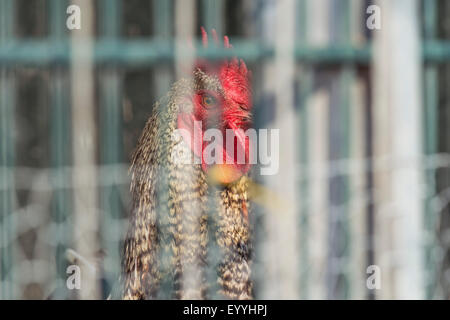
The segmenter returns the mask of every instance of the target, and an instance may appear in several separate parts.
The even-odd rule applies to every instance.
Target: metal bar
[[[310,117],[307,104],[308,97],[312,90],[313,72],[304,67],[303,72],[302,81],[299,81],[298,89],[300,93],[299,110],[300,144],[300,153],[301,173],[302,179],[299,186],[301,203],[299,207],[300,253],[300,295],[301,299],[307,299],[310,295],[310,280],[309,276],[310,272],[310,262],[309,258],[310,252],[309,232],[310,196],[310,181],[308,174],[310,165],[308,148],[310,124],[309,123]]]
[[[343,285],[339,289],[335,298],[342,299],[349,299],[352,293],[351,290],[350,261],[350,257],[352,253],[352,237],[350,229],[349,213],[350,207],[350,187],[349,189],[350,178],[345,176],[339,176],[337,183],[339,190],[338,197],[336,202],[330,202],[331,206],[339,207],[339,214],[333,216],[333,210],[330,211],[331,219],[336,219],[338,229],[336,234],[337,238],[336,244],[337,252],[336,258],[339,268],[338,274],[342,281],[337,280]],[[341,70],[339,77],[339,110],[339,114],[336,119],[338,119],[339,135],[341,141],[336,155],[338,159],[348,159],[350,156],[350,138],[351,134],[350,119],[350,84],[354,77],[354,71],[351,67],[347,66]],[[329,119],[333,119],[333,114],[331,114]]]
[[[303,177],[300,183],[299,189],[300,193],[299,219],[300,241],[300,259],[299,263],[300,269],[299,279],[300,299],[307,299],[309,295],[309,244],[308,240],[309,230],[309,218],[308,220],[309,208],[308,202],[309,196],[309,181],[306,177],[308,170],[308,115],[307,100],[311,90],[311,79],[312,71],[308,68],[303,68],[301,73],[302,75],[298,81],[298,91],[300,95],[298,103],[299,106],[298,123],[300,130],[299,157],[302,169],[301,173]],[[306,40],[306,30],[307,26],[305,17],[307,8],[305,0],[297,1],[296,16],[297,23],[296,28],[297,33],[296,44]]]
[[[273,64],[268,66],[274,72],[270,76],[266,73],[266,77],[273,77],[274,85],[273,92],[275,100],[274,116],[268,127],[279,130],[279,139],[283,142],[279,146],[279,169],[276,175],[265,178],[269,186],[275,189],[278,193],[283,195],[283,200],[287,204],[282,210],[284,214],[276,216],[272,214],[267,215],[267,239],[271,244],[266,253],[268,258],[267,268],[268,278],[272,278],[267,285],[273,287],[266,298],[275,297],[283,299],[296,299],[299,295],[298,265],[299,259],[297,247],[299,239],[299,235],[296,223],[298,217],[297,200],[297,195],[296,166],[298,147],[296,140],[296,114],[294,98],[295,60],[293,47],[295,40],[295,1],[291,0],[275,1],[275,11],[274,24],[275,32],[272,40],[275,47],[275,54]]]
[[[164,39],[168,39],[172,36],[173,32],[172,28],[173,24],[173,0],[153,0],[153,9],[154,33],[156,37]]]
[[[371,169],[366,166],[365,145],[367,142],[368,132],[368,128],[365,121],[367,112],[368,99],[366,98],[369,94],[370,90],[367,86],[363,73],[359,73],[354,65],[349,65],[351,77],[347,94],[349,95],[349,105],[348,109],[349,115],[349,122],[350,133],[348,137],[349,149],[348,159],[351,159],[351,163],[357,163],[357,165],[347,165],[350,172],[354,167],[355,173],[348,175],[349,198],[348,203],[348,224],[350,236],[349,249],[349,258],[347,271],[350,278],[349,285],[350,290],[348,299],[363,299],[367,298],[366,273],[368,257],[367,242],[368,236],[367,216],[368,208],[366,204],[368,198],[372,191],[365,188],[367,179],[366,173]],[[366,29],[361,27],[361,21],[364,21],[364,14],[366,6],[365,2],[358,0],[349,0],[349,34],[347,42],[349,45],[366,41],[365,33]]]
[[[375,214],[374,177],[375,173],[374,172],[374,132],[373,127],[374,123],[373,116],[374,113],[373,108],[372,90],[367,90],[365,115],[364,120],[364,124],[366,134],[365,139],[365,149],[364,154],[366,159],[368,159],[365,168],[366,172],[365,177],[365,185],[364,189],[367,196],[365,224],[366,224],[366,233],[365,231],[366,238],[362,245],[366,245],[366,266],[370,266],[375,264],[375,219],[374,212]],[[374,300],[376,297],[374,288],[370,289],[366,287],[366,296],[368,300]],[[371,88],[370,74],[365,74],[365,84],[366,88]]]
[[[426,233],[424,250],[425,254],[424,279],[425,291],[426,298],[430,299],[434,297],[437,278],[436,270],[437,260],[435,247],[439,244],[436,238],[435,227],[439,212],[433,212],[431,197],[436,194],[436,169],[432,168],[425,172],[425,176],[427,187],[427,197],[424,204],[424,221]],[[424,75],[425,82],[424,95],[424,151],[426,155],[431,155],[437,152],[438,134],[438,77],[436,65],[430,63],[425,66]],[[434,41],[436,36],[437,22],[437,4],[435,0],[428,0],[423,2],[424,6],[424,35],[426,40],[430,41]]]
[[[103,165],[117,164],[122,163],[122,149],[123,145],[121,101],[122,81],[117,65],[113,63],[100,69],[100,122],[101,130],[99,139],[100,143],[100,163]],[[106,253],[103,265],[104,270],[105,287],[102,288],[104,297],[108,295],[110,290],[118,277],[120,270],[120,250],[121,236],[123,232],[120,219],[122,215],[119,186],[115,185],[102,187],[100,197],[102,213],[101,218],[101,235],[103,247],[106,249]],[[102,0],[100,12],[101,30],[101,37],[114,43],[119,39],[120,33],[122,6],[121,1],[115,0]],[[119,175],[120,172],[113,171],[108,174]]]
[[[99,39],[94,45],[94,63],[99,64],[115,64],[134,66],[158,64],[162,61],[171,61],[175,59],[173,42],[169,40],[123,40]],[[53,64],[69,64],[71,60],[70,44],[64,42],[52,43],[48,41],[33,41],[28,40],[19,42],[11,42],[4,46],[0,47],[0,64],[7,65],[14,64],[47,66]],[[303,63],[336,64],[347,62],[353,62],[363,64],[368,64],[371,58],[370,46],[355,47],[335,45],[328,47],[311,47],[297,46],[294,50],[296,59]],[[211,59],[220,59],[238,56],[248,62],[274,57],[274,48],[268,46],[261,42],[253,40],[233,39],[233,51],[212,47],[204,49],[199,42],[196,48],[196,56]],[[430,55],[433,59],[450,57],[450,44],[440,43],[431,45],[439,47],[437,55],[434,51]],[[425,48],[427,52],[432,50]]]
[[[347,299],[350,295],[349,261],[350,255],[349,208],[349,178],[341,175],[329,178],[329,200],[330,204],[329,217],[329,249],[327,277],[329,299]],[[350,86],[353,76],[353,67],[348,64],[343,64],[338,76],[332,83],[332,92],[337,99],[331,99],[329,130],[329,137],[330,141],[329,150],[330,160],[349,159],[350,135]],[[350,43],[350,5],[348,0],[341,0],[334,3],[334,10],[336,18],[335,25],[337,32],[332,41],[348,47]]]
[[[122,9],[122,5],[121,1],[117,0],[101,0],[99,8],[100,22],[100,33],[101,37],[113,40],[117,40],[120,35],[120,29],[122,21],[121,18]]]
[[[147,40],[118,40],[110,41],[101,39],[94,44],[94,62],[98,64],[107,63],[116,63],[126,65],[149,65],[174,59],[173,41]],[[70,44],[66,42],[51,43],[45,40],[35,41],[31,40],[17,41],[11,40],[0,47],[0,65],[7,65],[16,64],[45,66],[57,63],[69,64],[71,60]],[[295,51],[295,58],[303,63],[332,64],[337,64],[350,62],[367,65],[372,60],[371,44],[360,46],[351,46],[333,45],[326,47],[312,47],[296,46]],[[248,61],[253,61],[261,59],[274,58],[274,48],[266,45],[260,41],[240,39],[236,38],[233,42],[234,49],[231,51],[216,49],[212,47],[205,49],[198,42],[196,56],[212,59],[218,59],[229,58],[236,55]],[[425,63],[444,63],[450,60],[450,41],[425,40],[422,47],[422,56]]]
[[[218,36],[223,35],[224,29],[224,20],[223,16],[224,10],[224,0],[201,0],[201,5],[202,10],[201,23],[205,28],[207,30],[216,29]]]
[[[70,245],[71,233],[71,229],[68,224],[68,220],[70,216],[70,204],[71,200],[69,190],[58,187],[66,183],[70,185],[70,176],[64,168],[70,165],[71,144],[70,129],[70,103],[68,97],[69,91],[67,78],[65,77],[63,66],[57,65],[50,71],[52,72],[50,88],[51,114],[52,116],[50,129],[51,149],[51,166],[53,167],[51,181],[53,190],[52,209],[52,219],[55,225],[51,236],[54,244],[56,267],[56,288],[65,288],[66,270],[68,265],[65,252]],[[51,0],[50,5],[50,41],[56,43],[64,39],[65,21],[65,13],[67,5],[67,1],[55,0]],[[57,290],[54,294],[54,298],[59,299],[65,298],[64,294],[65,290]]]
[[[418,20],[418,0],[398,0],[396,1],[378,1],[381,11],[390,13],[383,16],[383,27],[375,33],[373,72],[374,78],[374,150],[375,158],[388,157],[393,161],[375,165],[375,188],[377,192],[377,203],[375,217],[377,231],[375,263],[382,270],[381,289],[377,292],[381,299],[424,299],[423,274],[423,202],[421,198],[421,189],[423,181],[422,165],[419,160],[423,155],[422,107],[423,101],[421,86],[422,70],[420,51],[420,38]],[[405,48],[408,48],[408,54],[404,55]]]
[[[73,182],[73,192],[74,206],[73,211],[75,250],[89,262],[96,261],[96,254],[99,248],[98,241],[99,218],[98,201],[98,186],[96,161],[97,151],[97,135],[95,121],[94,67],[92,59],[92,46],[94,34],[94,6],[91,0],[71,0],[82,9],[82,29],[70,33],[72,42],[71,77],[72,124],[72,130]],[[86,264],[81,264],[81,288],[78,292],[80,299],[94,299],[99,297],[99,288],[96,274],[92,273],[92,269]]]
[[[0,299],[11,299],[15,298],[15,291],[13,261],[13,242],[16,235],[15,224],[13,213],[15,205],[15,188],[13,172],[15,157],[14,137],[15,115],[14,109],[15,101],[15,88],[14,71],[3,67],[0,71],[0,135],[1,139],[0,148],[0,183],[2,187],[0,191]],[[14,11],[14,0],[0,0],[0,47],[6,44],[13,35],[13,22],[12,18]]]
[[[0,38],[2,41],[2,45],[4,45],[6,40],[10,40],[13,36],[14,21],[13,21],[15,6],[14,0],[0,0],[0,7],[1,8],[0,15],[0,21],[1,25],[0,32]]]
[[[304,80],[310,78],[312,89],[310,96],[306,102],[308,127],[307,136],[314,138],[307,141],[308,171],[304,178],[308,179],[309,196],[308,200],[308,227],[305,231],[307,238],[307,254],[308,288],[307,297],[311,299],[326,299],[326,292],[325,273],[328,245],[326,236],[328,232],[328,182],[326,178],[326,165],[328,161],[328,149],[329,139],[328,135],[330,95],[328,86],[329,80],[325,82],[321,81],[321,70],[318,66],[310,65],[309,70],[304,76]],[[307,7],[305,36],[308,46],[325,47],[329,45],[330,15],[330,2],[326,0],[307,0]]]
[[[177,1],[175,5],[175,15],[176,59],[175,63],[177,80],[184,78],[192,79],[193,76],[191,72],[194,64],[194,50],[186,45],[186,39],[193,39],[196,31],[195,24],[197,20],[195,0]],[[185,289],[180,292],[180,299],[197,299],[201,298],[200,287],[201,289],[201,275],[192,267],[199,264],[198,258],[194,258],[191,262],[184,250],[167,250],[165,247],[160,254],[167,258],[172,257],[179,262],[181,270],[180,280],[180,286]],[[195,224],[190,223],[193,232],[200,233],[200,215],[202,215],[201,204],[193,199],[191,208],[187,207],[181,210],[188,211],[181,216],[180,226],[182,234],[188,230],[189,220],[195,221]],[[211,257],[210,244],[208,244],[208,253],[206,258],[208,262],[208,267],[205,273],[206,279],[209,280],[209,276],[212,275],[211,268],[217,270],[215,262]],[[190,168],[186,167],[185,175],[195,180],[195,173]],[[158,198],[165,197],[164,193],[170,192],[170,185],[168,184],[166,190],[162,189],[158,194]],[[167,272],[169,264],[159,266],[162,272]],[[180,244],[182,246],[186,245],[186,237],[181,237]],[[169,225],[164,222],[164,218],[160,216],[160,225]],[[175,285],[175,279],[168,280],[166,275],[166,281]],[[209,295],[215,298],[215,292],[211,292],[211,288],[209,288]],[[170,294],[173,298],[173,293],[167,292],[159,292],[165,295]],[[209,283],[213,283],[218,280],[216,272],[216,278]],[[191,244],[196,247],[199,243]],[[212,225],[208,222],[208,229]],[[168,129],[162,128],[160,129],[165,131]],[[184,208],[183,204],[179,204]],[[176,152],[175,149],[171,152]],[[200,239],[198,235],[197,239]]]
[[[169,41],[172,35],[173,7],[173,0],[155,0],[153,3],[153,17],[155,34],[155,38],[161,41]],[[169,64],[166,63],[162,65],[155,65],[155,69],[153,73],[155,78],[156,90],[157,96],[160,97],[164,95],[170,88],[170,86],[173,81],[172,71]]]

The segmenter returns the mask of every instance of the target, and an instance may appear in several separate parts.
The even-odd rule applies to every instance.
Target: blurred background
[[[450,299],[450,143],[448,128],[450,121],[450,2],[443,0],[279,0],[150,0],[0,0],[0,299],[22,299],[69,298],[57,288],[65,287],[68,266],[75,261],[97,267],[99,280],[91,284],[104,289],[96,298],[106,297],[120,270],[120,247],[128,222],[130,157],[155,101],[165,94],[177,78],[180,61],[177,44],[190,38],[197,45],[197,55],[212,59],[225,58],[230,52],[200,49],[200,26],[230,37],[236,55],[243,59],[253,74],[254,128],[280,128],[280,169],[278,175],[253,177],[281,197],[286,205],[277,210],[255,205],[254,216],[255,255],[254,264],[255,298],[267,299]],[[66,10],[73,3],[81,8],[81,29],[69,30],[66,23],[70,15]]]

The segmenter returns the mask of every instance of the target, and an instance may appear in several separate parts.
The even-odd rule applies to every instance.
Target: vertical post
[[[425,272],[424,277],[426,293],[426,298],[430,299],[434,297],[437,278],[436,271],[437,266],[436,263],[437,258],[435,249],[438,244],[435,228],[439,212],[434,212],[431,199],[436,193],[436,168],[426,168],[426,197],[424,207],[425,245]],[[426,65],[424,72],[425,89],[424,92],[424,150],[427,157],[437,153],[438,147],[438,77],[436,65]],[[437,4],[435,0],[428,0],[423,2],[424,6],[424,34],[426,41],[432,41],[436,38],[437,20]]]
[[[322,82],[317,69],[312,66],[301,72],[300,76],[308,86],[300,88],[306,91],[310,85],[311,94],[304,101],[304,121],[301,142],[302,148],[307,164],[301,175],[301,179],[307,179],[307,190],[302,189],[301,192],[308,192],[302,206],[307,208],[303,214],[308,219],[301,231],[302,237],[302,242],[306,242],[307,251],[306,256],[300,263],[305,271],[304,276],[308,291],[302,293],[304,298],[321,299],[326,298],[326,285],[325,280],[328,226],[328,188],[327,177],[328,149],[329,103],[330,98],[326,83]],[[305,7],[305,43],[314,47],[322,47],[329,44],[329,14],[329,2],[325,0],[306,0]]]
[[[194,64],[194,48],[187,46],[187,39],[194,39],[195,31],[195,27],[197,19],[196,12],[196,1],[192,0],[176,1],[175,10],[175,54],[176,76],[177,80],[185,77],[187,72],[187,77],[193,77],[190,73]],[[180,262],[183,272],[181,278],[181,286],[189,289],[183,291],[183,295],[180,299],[197,299],[202,298],[197,294],[200,292],[201,280],[193,265],[196,265],[197,261],[191,263],[185,253],[180,252],[179,256]],[[192,219],[197,222],[193,232],[199,232],[200,228],[200,203],[194,199],[189,213],[191,217],[183,216],[182,219],[183,230],[187,230],[186,226],[188,219]],[[184,173],[194,179],[196,178],[195,174],[191,169]],[[173,152],[177,152],[175,149]],[[185,239],[180,241],[186,241]]]
[[[75,247],[78,253],[88,261],[93,262],[99,246],[97,236],[99,226],[97,188],[96,154],[97,150],[97,139],[95,120],[95,113],[93,58],[94,16],[93,2],[89,0],[72,0],[72,3],[80,7],[82,16],[82,26],[80,30],[72,30],[71,35],[72,46],[71,77],[72,121],[72,130],[73,176],[74,192],[73,196],[74,206],[74,238],[76,242]],[[95,274],[88,265],[80,265],[82,277],[81,278],[80,299],[94,299],[99,297],[99,289]]]
[[[354,69],[350,88],[349,123],[350,131],[349,142],[351,147],[349,151],[350,162],[348,166],[349,174],[349,231],[351,236],[350,243],[350,263],[348,271],[351,276],[349,299],[361,299],[374,297],[375,290],[368,290],[366,283],[368,276],[366,272],[368,266],[372,264],[372,242],[369,224],[371,217],[372,196],[371,178],[372,174],[371,163],[371,127],[369,123],[371,116],[369,97],[370,91],[365,74],[361,75]],[[349,0],[350,8],[349,19],[350,23],[349,34],[349,45],[356,46],[366,44],[365,14],[367,3],[359,0]]]
[[[373,69],[374,67],[374,117],[375,141],[374,145],[376,164],[375,187],[377,191],[375,219],[377,232],[376,255],[375,262],[382,270],[380,297],[384,299],[424,299],[423,283],[422,218],[423,205],[420,187],[422,182],[421,159],[423,150],[422,143],[422,127],[421,118],[422,112],[421,69],[421,50],[419,38],[418,0],[398,0],[396,1],[379,1],[382,17],[382,28],[375,33]]]
[[[270,129],[279,129],[279,172],[272,176],[267,176],[267,184],[278,193],[282,195],[285,205],[279,214],[268,213],[266,217],[267,229],[266,261],[267,269],[267,278],[264,298],[270,298],[293,299],[298,298],[298,238],[297,225],[298,213],[296,205],[298,201],[297,193],[296,157],[297,153],[296,130],[296,117],[294,105],[294,84],[295,62],[294,52],[295,34],[295,1],[291,0],[272,1],[275,11],[274,30],[271,39],[275,45],[275,59],[273,63],[266,66],[266,77],[273,77],[274,83],[269,83],[271,79],[266,79],[268,88],[273,85],[275,101],[275,115],[273,120],[269,125]]]
[[[197,21],[196,6],[195,0],[187,0],[185,1],[176,1],[175,6],[175,17],[174,21],[175,27],[174,34],[175,32],[175,49],[176,79],[178,80],[184,76],[185,76],[186,70],[192,70],[188,66],[193,66],[195,50],[187,45],[189,39],[194,39],[196,22]]]
[[[122,147],[123,143],[121,102],[122,82],[118,67],[114,65],[102,66],[100,73],[100,124],[101,128],[100,139],[100,162],[102,166],[100,178],[124,176],[120,172],[119,166],[122,162]],[[102,288],[105,295],[107,295],[119,274],[120,262],[120,244],[123,231],[121,227],[121,212],[120,193],[117,185],[104,185],[101,190],[101,237],[106,253],[103,265],[106,282],[106,287]],[[121,1],[115,0],[101,0],[100,6],[101,38],[115,47],[120,36],[121,18]],[[119,179],[112,179],[113,182]]]
[[[155,35],[156,39],[162,42],[169,42],[172,34],[173,10],[173,0],[154,0],[153,3],[153,16]],[[173,80],[170,66],[166,65],[161,65],[163,66],[156,65],[153,73],[154,73],[156,87],[157,96],[160,97],[166,93],[167,93]]]
[[[52,168],[51,181],[53,190],[52,209],[52,217],[55,227],[51,237],[54,241],[56,268],[56,287],[65,287],[66,271],[67,266],[65,252],[69,246],[71,235],[71,230],[68,225],[70,214],[70,195],[68,190],[64,189],[60,189],[62,185],[70,185],[70,177],[67,169],[70,164],[71,145],[70,128],[70,102],[68,99],[68,82],[64,71],[63,66],[57,65],[52,70],[50,93],[51,111],[52,118],[50,131],[51,145],[51,164]],[[65,22],[67,2],[59,0],[52,0],[50,3],[50,40],[56,48],[64,41]],[[57,296],[54,298],[66,298]],[[54,294],[58,295],[59,291]]]
[[[1,65],[0,70],[0,299],[11,299],[15,298],[13,266],[13,243],[15,235],[14,211],[15,203],[14,167],[15,151],[14,145],[15,115],[14,111],[15,99],[15,91],[14,70]],[[0,46],[7,46],[13,35],[14,0],[0,0]]]
[[[343,67],[349,70],[350,78],[344,93],[348,96],[348,135],[347,139],[349,146],[347,157],[350,161],[347,166],[348,174],[348,231],[349,235],[348,260],[348,266],[347,270],[349,281],[349,299],[364,299],[367,293],[366,280],[367,258],[368,254],[366,243],[367,235],[367,204],[370,200],[369,196],[371,191],[366,188],[367,181],[366,177],[368,168],[366,161],[366,144],[368,136],[366,124],[367,102],[366,97],[368,93],[364,78],[359,75],[353,65]],[[347,11],[341,19],[348,19],[348,29],[345,42],[350,46],[357,46],[365,41],[365,24],[364,20],[365,2],[357,0],[348,0]]]
[[[297,89],[300,94],[300,98],[298,102],[299,117],[298,121],[300,137],[299,146],[299,160],[300,158],[299,181],[300,202],[299,211],[299,231],[300,229],[299,244],[300,253],[299,260],[299,273],[300,299],[308,299],[310,289],[309,278],[309,249],[308,245],[309,227],[309,190],[308,186],[310,181],[307,176],[309,169],[307,144],[308,138],[308,110],[306,104],[311,91],[311,70],[306,66],[300,66],[300,73],[301,75],[297,81],[298,85]],[[301,0],[297,2],[296,15],[296,45],[299,46],[306,43],[306,23],[307,9],[305,0]]]
[[[202,20],[201,22],[205,28],[205,29],[209,31],[214,28],[217,31],[218,35],[223,35],[224,31],[224,21],[223,17],[224,13],[224,0],[202,0],[201,4],[202,6]]]
[[[349,270],[351,246],[349,224],[349,179],[344,172],[337,172],[331,169],[331,175],[329,179],[329,200],[330,204],[329,219],[329,249],[327,277],[329,299],[347,299],[350,294],[350,281]],[[353,67],[348,64],[343,64],[336,80],[332,82],[332,94],[335,98],[331,100],[329,123],[329,133],[330,137],[329,152],[330,161],[333,165],[341,161],[348,161],[350,153],[350,112],[350,84],[353,78]],[[337,17],[335,29],[337,33],[333,35],[333,42],[345,46],[350,46],[350,8],[348,0],[342,0],[333,3]]]

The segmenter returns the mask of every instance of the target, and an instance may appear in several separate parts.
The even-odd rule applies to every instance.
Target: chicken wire
[[[296,153],[291,172],[282,172],[287,187],[264,177],[253,177],[260,185],[264,185],[287,205],[291,215],[285,224],[278,224],[285,207],[278,207],[256,203],[252,213],[254,236],[254,256],[253,273],[256,298],[354,299],[403,297],[396,287],[385,287],[386,282],[396,282],[397,267],[402,271],[404,253],[393,250],[389,243],[396,243],[395,223],[404,213],[391,209],[395,206],[378,181],[411,167],[423,176],[419,185],[421,224],[417,233],[420,238],[421,259],[418,265],[422,279],[409,279],[418,283],[415,298],[448,298],[450,293],[448,212],[450,199],[449,174],[450,158],[446,126],[449,120],[447,98],[448,56],[444,40],[448,33],[445,15],[449,8],[445,1],[417,2],[417,25],[423,28],[422,36],[426,62],[423,66],[423,155],[406,158],[376,154],[376,124],[388,122],[389,115],[379,120],[374,101],[374,81],[370,45],[377,32],[366,29],[367,10],[372,1],[288,1],[279,7],[277,1],[188,1],[194,16],[186,21],[173,18],[180,2],[162,1],[78,1],[85,15],[91,6],[92,25],[84,30],[96,46],[92,61],[93,78],[89,81],[92,92],[81,91],[80,97],[90,97],[91,114],[75,116],[72,104],[79,105],[73,96],[84,77],[74,78],[75,61],[62,45],[66,37],[73,37],[65,26],[67,1],[18,1],[0,0],[0,43],[1,177],[0,196],[1,206],[1,298],[80,298],[76,291],[66,291],[67,266],[79,264],[97,272],[92,274],[99,298],[106,298],[117,280],[120,268],[121,245],[128,227],[129,193],[129,158],[154,102],[168,90],[177,73],[176,58],[165,43],[190,22],[196,31],[200,25],[230,35],[237,54],[245,59],[253,73],[255,128],[272,126],[282,98],[287,95],[283,112],[291,112],[295,123],[287,122],[295,130],[281,144],[290,144]],[[79,226],[85,227],[87,220],[79,220],[80,212],[97,226],[90,257],[78,256]],[[371,288],[367,281],[371,274],[368,266],[381,266],[381,288]],[[277,47],[295,45],[295,57],[277,60]],[[78,143],[91,145],[89,159],[77,158],[81,149],[73,148]],[[280,68],[289,85],[280,87],[275,80]],[[224,53],[207,51],[200,54],[214,59]],[[135,41],[122,46],[113,44],[116,39]],[[9,39],[20,45],[8,51]],[[289,193],[295,191],[295,205],[289,200]],[[94,137],[83,141],[83,132]],[[277,9],[286,14],[276,18]],[[276,121],[282,130],[285,123]]]

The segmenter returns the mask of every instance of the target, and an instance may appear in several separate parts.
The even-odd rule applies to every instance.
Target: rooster
[[[251,127],[251,107],[250,74],[243,60],[234,59],[218,61],[200,61],[196,63],[189,79],[181,79],[174,84],[168,94],[154,105],[153,111],[144,128],[133,156],[130,170],[132,203],[129,229],[125,240],[122,260],[121,295],[123,299],[153,299],[162,297],[180,299],[204,299],[214,297],[233,299],[252,299],[251,262],[251,232],[248,214],[249,210],[248,194],[249,178],[249,138],[242,133]],[[232,130],[235,135],[234,150],[230,150],[225,137],[221,146],[224,164],[208,164],[202,153],[208,145],[203,140],[205,130],[211,128],[218,129],[226,137],[226,130]],[[199,160],[181,164],[175,159],[186,156]],[[207,47],[209,36],[202,27],[202,44]],[[245,153],[245,161],[236,161],[239,150]],[[224,36],[223,45],[225,49],[231,48],[228,37]],[[212,29],[212,37],[218,46],[219,42],[216,32]],[[173,134],[180,128],[180,135]]]

